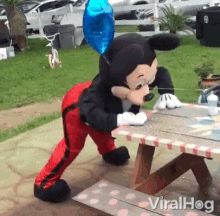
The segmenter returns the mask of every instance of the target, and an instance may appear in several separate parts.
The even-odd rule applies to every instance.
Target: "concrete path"
[[[0,216],[58,216],[62,215],[69,216],[98,216],[98,214],[90,210],[81,207],[71,200],[58,204],[52,204],[41,201],[33,197],[33,183],[35,175],[47,161],[55,145],[62,136],[62,129],[61,118],[45,125],[27,132],[9,140],[0,143]],[[63,177],[68,183],[72,190],[72,196],[95,183],[99,180],[103,178],[118,184],[129,187],[129,183],[131,179],[137,147],[137,143],[127,144],[131,155],[131,160],[127,165],[120,167],[113,167],[103,162],[101,157],[97,152],[95,144],[88,138],[85,147],[78,157],[65,172]],[[165,189],[159,195],[171,200],[180,196],[202,198],[198,192],[198,187],[194,177],[191,172],[187,173]],[[169,160],[175,156],[164,149],[158,149],[156,154],[153,168],[157,169]],[[209,167],[216,183],[220,185],[220,163],[213,161],[207,161]],[[210,187],[210,194],[203,199],[216,199],[215,214],[220,216],[220,205],[219,200],[220,196],[217,192],[216,186]],[[122,140],[118,140],[118,145],[124,144]]]

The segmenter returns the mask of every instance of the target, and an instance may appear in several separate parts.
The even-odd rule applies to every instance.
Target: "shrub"
[[[212,62],[204,62],[202,65],[195,68],[194,71],[201,79],[207,78],[212,76],[214,72],[214,66]]]

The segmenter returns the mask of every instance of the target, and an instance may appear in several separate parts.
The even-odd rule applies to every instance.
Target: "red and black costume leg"
[[[54,150],[48,162],[44,167],[39,174],[36,179],[36,184],[41,186],[47,188],[51,186],[59,179],[62,174],[64,170],[77,156],[84,146],[85,141],[87,134],[85,125],[81,121],[78,114],[79,110],[77,108],[64,113],[63,117],[64,129],[64,136],[65,138],[60,141]]]
[[[87,130],[90,136],[93,140],[97,146],[98,150],[101,155],[103,155],[108,152],[112,151],[116,148],[114,140],[114,138],[112,137],[110,132],[103,132],[96,130],[90,126],[89,125]]]
[[[79,110],[77,106],[78,99],[82,91],[90,85],[90,82],[89,82],[74,86],[66,95],[63,100],[62,109],[62,113],[64,134],[64,138],[58,143],[46,165],[43,168],[36,177],[35,182],[35,191],[34,189],[35,196],[45,201],[58,202],[66,199],[70,192],[70,190],[68,186],[64,180],[60,180],[60,177],[65,169],[77,156],[84,146],[86,137],[88,133],[86,125],[80,120]]]
[[[122,146],[118,148],[116,148],[115,144],[114,139],[111,135],[111,133],[103,132],[98,131],[93,128],[89,127],[88,132],[91,137],[96,144],[98,148],[99,153],[102,155],[104,161],[113,165],[122,165],[126,163],[130,157],[128,150],[125,146]]]
[[[130,158],[129,153],[126,147],[122,146],[118,148],[116,148],[114,140],[114,138],[112,137],[110,132],[102,132],[98,131],[91,127],[89,127],[88,130],[88,132],[91,137],[96,144],[98,148],[99,153],[103,156],[103,158],[106,162],[111,164],[114,165],[121,165],[125,164],[128,160]]]
[[[66,199],[70,195],[70,190],[66,182],[60,178],[62,174],[66,168],[77,156],[80,152],[84,146],[86,137],[89,134],[97,145],[99,152],[103,155],[103,159],[107,162],[116,165],[120,165],[124,163],[128,159],[129,155],[127,150],[123,147],[116,149],[115,145],[114,140],[110,133],[98,131],[89,126],[83,122],[80,118],[79,108],[77,106],[78,99],[82,91],[91,84],[88,82],[74,87],[67,93],[63,100],[62,109],[62,113],[64,134],[64,138],[58,143],[46,165],[43,168],[36,177],[35,182],[34,192],[35,196],[45,201],[56,202],[60,202]]]

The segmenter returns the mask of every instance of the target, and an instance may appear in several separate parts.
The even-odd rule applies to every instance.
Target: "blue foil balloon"
[[[113,10],[111,6],[108,1],[109,0],[88,0],[84,13],[83,18],[83,28],[84,36],[86,40],[90,45],[92,47],[100,54],[103,54],[107,50],[111,43],[114,37],[114,19]]]

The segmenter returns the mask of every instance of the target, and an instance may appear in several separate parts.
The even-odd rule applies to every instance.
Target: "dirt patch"
[[[17,108],[12,108],[14,109],[0,111],[0,130],[3,130],[17,127],[17,126],[25,123],[39,117],[54,113],[55,112],[59,112],[60,110],[61,104],[61,100],[57,99],[49,103],[36,103],[21,107]]]

